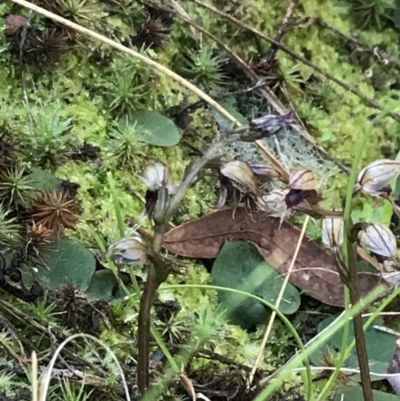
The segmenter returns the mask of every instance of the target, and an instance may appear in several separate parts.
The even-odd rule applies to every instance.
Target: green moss
[[[163,162],[169,167],[175,181],[180,182],[187,166],[195,157],[191,156],[192,148],[203,151],[217,132],[217,127],[208,107],[203,105],[193,114],[189,129],[184,132],[180,144],[166,148],[151,146],[133,150],[130,166],[122,165],[115,151],[115,138],[111,138],[112,130],[117,119],[139,109],[150,109],[168,115],[171,108],[185,101],[192,104],[199,99],[174,80],[153,70],[141,62],[93,41],[80,38],[56,64],[43,70],[36,65],[24,68],[28,106],[23,103],[19,63],[6,52],[7,41],[2,29],[5,25],[3,19],[0,23],[0,133],[5,132],[19,144],[18,157],[28,165],[36,166],[40,160],[32,151],[39,142],[39,135],[34,129],[38,110],[48,115],[58,108],[63,119],[71,119],[71,125],[61,146],[56,140],[49,146],[56,156],[55,176],[80,184],[78,199],[81,210],[80,221],[76,231],[69,231],[67,235],[78,239],[98,253],[98,237],[107,245],[120,237],[107,171],[111,171],[116,184],[116,195],[125,218],[136,219],[143,212],[144,204],[133,192],[144,196],[146,189],[139,177],[150,163]],[[278,82],[275,89],[285,106],[292,104],[317,141],[331,154],[350,165],[357,152],[360,140],[370,124],[371,115],[379,112],[339,85],[329,82],[313,70],[279,50],[279,71],[268,76],[268,82]],[[400,113],[400,104],[389,87],[396,77],[395,71],[372,60],[363,65],[352,59],[352,51],[344,41],[331,32],[314,23],[310,25],[291,29],[283,40],[288,47],[389,110]],[[318,16],[348,36],[356,31],[359,40],[369,46],[383,44],[395,57],[399,57],[398,32],[390,29],[360,31],[351,17],[351,2],[304,0],[296,9],[294,17]],[[270,45],[234,24],[186,0],[179,2],[194,20],[217,37],[247,62],[256,60]],[[267,2],[263,0],[208,1],[271,37],[275,37],[277,29],[286,10],[286,2]],[[148,16],[138,2],[121,1],[127,10],[92,0],[96,12],[92,26],[105,34],[124,42]],[[197,32],[176,17],[170,34],[161,48],[134,49],[179,72],[179,57],[185,48],[195,51],[202,47],[217,49],[213,41]],[[214,336],[205,340],[203,346],[234,358],[238,362],[253,366],[265,327],[251,334],[226,323],[218,326]],[[120,360],[127,361],[137,351],[131,342],[137,330],[137,311],[128,302],[116,301],[113,306],[112,325],[103,329],[100,339],[113,348]],[[183,309],[177,315],[177,326],[182,325],[183,339],[189,340],[188,330],[199,325],[198,315],[207,307],[220,324],[216,292],[202,289],[181,289],[159,293],[161,299],[177,299]],[[215,178],[205,178],[188,191],[173,220],[176,225],[212,211],[217,197],[217,183]],[[381,157],[380,146],[389,144],[394,153],[399,150],[398,123],[388,116],[375,126],[362,164]],[[293,349],[293,340],[278,320],[274,325],[263,363],[264,370],[276,369]],[[168,283],[209,284],[209,274],[199,262],[191,261],[182,269],[183,275],[169,276]],[[339,207],[340,197],[346,191],[347,177],[341,173],[328,181],[325,205]],[[270,111],[270,107],[256,95],[242,95],[238,104],[246,118]],[[101,152],[97,161],[86,162],[68,160],[69,153],[85,142],[98,146]],[[224,371],[227,366],[217,361],[194,360],[191,369],[214,374]],[[220,83],[208,82],[189,72],[186,77],[208,89],[221,92]],[[381,88],[368,77],[368,67],[376,74],[382,70],[390,76]],[[231,77],[223,82],[225,92],[232,92],[242,88],[241,80]],[[292,374],[287,377],[287,387],[298,383],[298,377]],[[0,14],[5,15],[10,12],[11,4],[0,4]],[[0,386],[9,395],[8,389],[11,385],[6,377]],[[319,234],[319,227],[311,227],[308,232],[316,239]],[[33,22],[45,27],[45,21],[37,15]],[[87,347],[85,356],[93,357],[93,347]],[[151,223],[146,219],[142,226],[151,232]],[[39,319],[39,310],[28,310]],[[49,344],[39,343],[43,351]],[[35,134],[38,140],[29,142]],[[362,214],[372,209],[365,207]],[[144,275],[138,268],[138,276]],[[285,85],[289,96],[285,96]]]

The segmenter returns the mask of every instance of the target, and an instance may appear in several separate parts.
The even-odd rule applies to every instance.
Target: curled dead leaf
[[[216,258],[226,240],[248,241],[256,245],[265,260],[270,264],[282,275],[287,273],[292,258],[300,235],[300,230],[286,221],[283,221],[279,229],[280,219],[267,216],[261,212],[248,214],[244,208],[239,208],[220,210],[195,220],[186,223],[166,233],[163,244],[164,248],[178,255],[193,258]],[[293,270],[290,277],[291,282],[312,297],[328,305],[344,307],[344,288],[332,257],[323,249],[312,240],[305,238],[302,244]],[[365,296],[373,289],[380,284],[388,285],[379,274],[360,272],[358,276],[361,295]]]

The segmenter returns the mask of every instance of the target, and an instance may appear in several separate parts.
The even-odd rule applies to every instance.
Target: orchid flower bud
[[[343,259],[341,254],[339,248],[343,243],[343,228],[344,226],[342,218],[333,218],[324,218],[322,224],[322,242],[325,247],[329,249],[343,283],[349,286],[349,270]]]
[[[119,240],[110,245],[105,255],[111,257],[113,261],[117,264],[137,264],[141,265],[147,262],[147,248],[143,241],[141,237],[137,236],[138,237],[126,237]]]
[[[251,121],[249,125],[251,129],[256,130],[265,130],[270,134],[274,134],[280,131],[281,129],[295,125],[296,125],[296,121],[294,118],[294,113],[295,112],[291,111],[284,115],[265,115],[261,117],[255,119]]]
[[[147,186],[150,191],[155,191],[162,187],[167,187],[169,194],[174,193],[176,187],[173,182],[170,173],[169,168],[164,164],[159,162],[154,164],[147,167],[144,173],[144,175],[141,179]]]
[[[292,189],[306,191],[316,191],[316,193],[320,193],[321,187],[311,170],[300,170],[294,172],[290,175],[288,187]]]
[[[377,223],[373,224],[369,224],[363,229],[359,232],[358,237],[360,245],[370,250],[374,254],[384,258],[392,258],[396,256],[397,247],[397,243],[396,238],[390,229],[382,224]]]
[[[230,179],[234,185],[238,187],[238,189],[244,192],[250,192],[256,194],[259,192],[254,174],[252,170],[247,163],[238,160],[234,160],[223,164],[220,170],[221,174]]]
[[[384,194],[389,194],[391,190],[390,185],[391,180],[397,177],[400,173],[400,161],[387,159],[377,160],[369,164],[359,172],[356,183],[352,192],[357,192],[360,190],[364,193],[369,195],[378,197]]]
[[[343,242],[343,220],[340,218],[325,218],[322,222],[322,242],[325,247],[331,249],[335,247],[340,247]]]

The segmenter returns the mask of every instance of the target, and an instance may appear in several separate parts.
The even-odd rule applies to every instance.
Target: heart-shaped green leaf
[[[119,284],[114,274],[111,270],[101,270],[95,272],[92,277],[87,292],[88,295],[94,298],[109,301],[114,298],[115,294],[119,287]]]
[[[240,241],[229,241],[224,244],[218,257],[214,263],[212,271],[212,280],[213,284],[251,293],[260,297],[271,303],[275,303],[282,286],[284,278],[277,273],[275,269],[268,264],[253,245]],[[268,310],[258,301],[242,295],[224,291],[220,291],[219,298],[223,308],[227,310],[230,321],[245,328],[250,328],[264,321],[268,316]],[[300,304],[300,296],[297,290],[292,284],[288,284],[285,290],[284,295],[279,308],[282,312],[287,314],[294,313],[298,308]]]
[[[371,380],[375,381],[382,380],[382,376],[375,375],[372,373],[385,374],[396,349],[396,336],[376,329],[373,325],[382,325],[381,319],[376,319],[372,324],[365,332],[365,338],[369,362],[370,362]],[[324,355],[329,349],[337,351],[341,348],[343,332],[343,328],[334,335],[314,353],[310,357],[311,362],[318,366],[322,366]],[[346,367],[358,369],[358,360],[355,346],[345,363]],[[322,321],[317,328],[320,333],[335,320],[336,316],[330,316]],[[354,331],[352,323],[350,323],[349,332],[349,338],[351,341],[354,337]],[[361,380],[359,374],[351,376],[353,380],[357,381]]]
[[[134,113],[132,116],[132,120],[140,131],[143,139],[150,144],[160,146],[175,146],[180,140],[180,133],[178,128],[172,120],[161,114],[150,110],[142,110]]]
[[[237,111],[236,100],[232,97],[230,97],[217,102],[226,110],[242,124],[247,124],[248,122],[242,114]],[[217,123],[222,130],[228,130],[232,128],[235,124],[224,116],[214,108],[212,108],[211,113],[215,119]]]
[[[75,285],[81,290],[86,290],[88,286],[95,270],[95,259],[92,253],[81,244],[75,241],[66,239],[58,239],[51,244],[51,248],[44,254],[42,258],[47,268],[40,269],[39,273],[39,277],[47,282],[50,288],[56,288],[61,285],[71,283]]]
[[[61,188],[61,180],[56,177],[51,173],[47,171],[43,170],[39,168],[31,168],[31,174],[27,177],[32,181],[31,186],[41,191],[50,190],[57,190]]]
[[[336,390],[333,401],[353,401],[364,400],[362,386],[349,385],[340,387]],[[399,397],[395,395],[376,390],[372,390],[373,394],[374,401],[398,401]]]

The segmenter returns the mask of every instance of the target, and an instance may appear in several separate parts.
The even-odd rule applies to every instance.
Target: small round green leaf
[[[111,270],[101,270],[95,272],[92,277],[89,286],[87,290],[87,294],[92,297],[98,299],[109,301],[113,299],[116,292],[119,287],[119,284],[114,274]]]
[[[71,283],[75,285],[81,290],[86,290],[88,287],[93,274],[95,270],[95,259],[92,253],[81,244],[76,241],[65,239],[58,239],[51,244],[51,248],[43,255],[43,260],[47,268],[40,269],[39,277],[48,282],[50,288],[56,288],[61,285]]]
[[[273,304],[276,302],[284,280],[263,258],[254,246],[245,242],[237,241],[233,241],[225,243],[218,257],[214,263],[212,271],[212,280],[213,284],[225,287],[232,288],[247,292],[260,297]],[[245,328],[250,328],[264,321],[268,316],[268,311],[260,302],[242,295],[224,291],[220,291],[219,298],[223,308],[227,310],[230,321]],[[293,285],[289,284],[286,288],[279,309],[286,314],[294,313],[298,308],[300,304],[300,296],[297,290]]]
[[[140,130],[144,140],[150,144],[158,146],[175,146],[180,140],[180,133],[178,128],[172,120],[161,114],[150,110],[142,110],[132,114],[133,122],[137,124],[137,128]]]
[[[385,374],[396,350],[396,336],[376,329],[372,326],[377,325],[382,326],[382,321],[378,318],[371,324],[365,332],[365,339],[369,363],[370,361],[371,379],[373,381],[383,380],[382,376],[375,375],[372,373]],[[343,329],[338,331],[314,353],[310,357],[311,362],[315,365],[320,366],[323,359],[323,355],[330,350],[339,351],[342,343]],[[356,349],[355,346],[345,363],[345,367],[357,368],[358,362]],[[337,316],[329,316],[320,323],[318,327],[318,332],[321,332],[335,320]],[[354,335],[354,330],[352,322],[350,322],[349,333],[349,339],[353,341]],[[351,376],[354,381],[360,381],[360,376],[358,374]],[[367,321],[364,318],[364,323]]]
[[[364,400],[363,391],[361,386],[349,385],[347,386],[342,386],[337,389],[334,396],[333,401],[353,401]],[[373,394],[374,401],[398,401],[399,397],[395,395],[376,390],[372,390]]]
[[[244,125],[248,123],[247,119],[237,110],[236,101],[233,97],[229,97],[218,102],[219,104],[242,124]],[[214,117],[217,123],[222,130],[227,130],[232,129],[235,125],[232,121],[227,118],[214,108],[212,108],[211,111],[212,116]]]
[[[32,182],[31,185],[32,187],[41,191],[50,190],[57,190],[61,188],[61,180],[59,179],[49,172],[38,168],[31,168],[31,174],[27,175]]]

